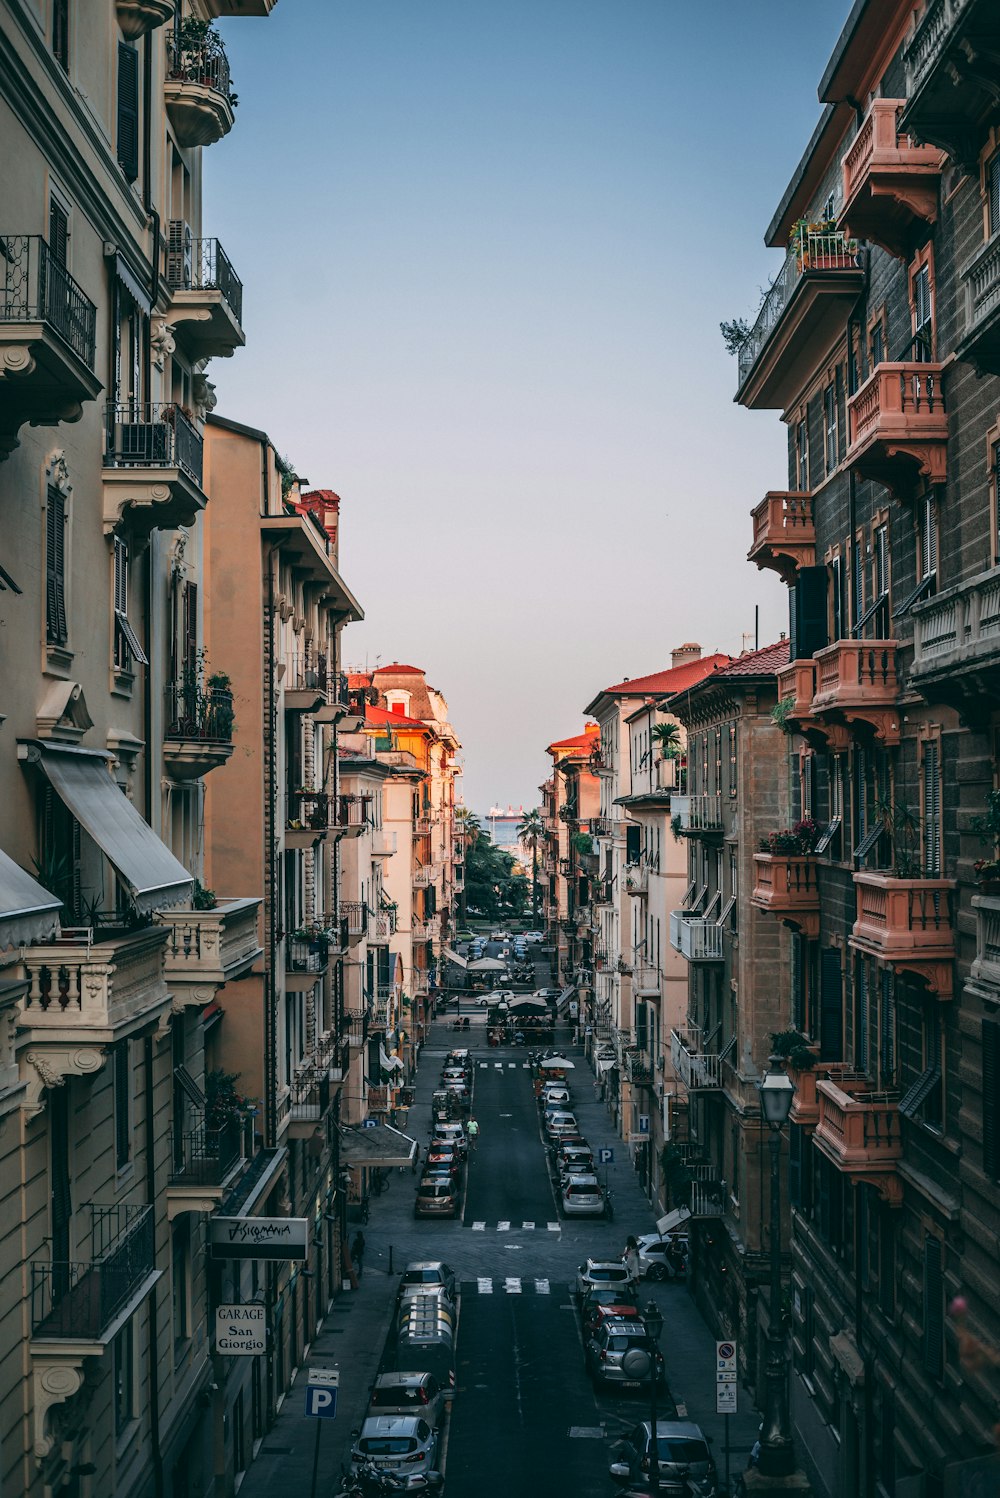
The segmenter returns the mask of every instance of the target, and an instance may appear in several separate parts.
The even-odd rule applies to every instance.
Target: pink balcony
[[[761,569],[768,568],[777,572],[786,584],[793,584],[799,566],[815,565],[815,528],[811,494],[803,492],[770,491],[752,512],[753,524],[753,542],[747,557]]]
[[[794,660],[778,672],[777,679],[778,698],[782,701],[792,698],[792,706],[785,721],[791,720],[796,724],[809,715],[815,690],[816,672],[816,661],[810,658]]]
[[[818,1063],[811,1070],[796,1070],[789,1065],[788,1071],[794,1083],[796,1091],[791,1104],[790,1121],[804,1128],[814,1129],[819,1120],[819,1097],[816,1084],[822,1080],[838,1080],[846,1070],[846,1063]]]
[[[816,860],[813,856],[759,853],[754,856],[756,875],[750,901],[754,906],[777,916],[788,926],[814,938],[818,935],[820,907]]]
[[[856,919],[848,942],[853,948],[897,970],[919,976],[939,999],[952,998],[955,943],[951,898],[954,881],[915,877],[899,878],[883,872],[862,871],[854,874],[856,890]]]
[[[844,203],[837,226],[857,238],[877,244],[896,256],[907,257],[912,251],[915,239],[937,220],[939,182],[946,154],[934,146],[920,146],[898,128],[898,118],[906,100],[877,98],[842,163]]]
[[[940,364],[925,362],[882,362],[849,400],[848,411],[849,424],[847,462],[861,477],[881,483],[902,501],[911,498],[920,479],[936,485],[945,482],[948,429]]]
[[[876,1186],[883,1198],[891,1205],[901,1205],[902,1187],[896,1166],[902,1154],[902,1145],[898,1095],[872,1091],[865,1080],[842,1078],[843,1088],[832,1080],[819,1079],[816,1083],[819,1115],[813,1137],[814,1144],[842,1173]]]
[[[829,747],[835,747],[830,740],[839,739],[837,727],[859,723],[870,727],[881,744],[893,745],[899,742],[901,716],[897,705],[900,691],[896,668],[896,640],[840,640],[815,655],[816,687],[811,706],[812,721],[827,735]]]

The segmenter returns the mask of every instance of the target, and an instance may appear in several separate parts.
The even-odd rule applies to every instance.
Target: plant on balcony
[[[594,851],[593,840],[590,834],[579,832],[574,835],[572,840],[573,845],[577,852],[585,856],[591,855]]]
[[[179,77],[218,89],[218,72],[213,66],[218,60],[226,58],[223,40],[213,23],[188,16],[182,21],[177,32],[175,63],[171,71],[171,77]],[[225,89],[227,101],[234,110],[238,104],[238,96],[230,86]]]
[[[225,1072],[222,1068],[207,1072],[205,1078],[205,1091],[206,1101],[205,1122],[208,1129],[218,1129],[234,1118],[240,1118],[257,1110],[258,1101],[241,1093],[236,1086],[241,1074]]]
[[[195,878],[191,900],[193,910],[205,911],[215,909],[218,903],[215,891],[203,885],[201,881]]]
[[[809,816],[795,823],[792,828],[773,832],[760,840],[758,851],[774,855],[795,856],[806,856],[814,852],[821,830],[816,822]]]
[[[729,321],[722,321],[719,325],[726,350],[732,356],[737,355],[752,331],[749,323],[744,318],[737,318]]]
[[[665,761],[678,758],[681,753],[680,730],[678,724],[668,723],[660,723],[653,726],[650,734],[660,750],[660,759]]]
[[[795,699],[793,695],[789,695],[780,699],[772,710],[771,721],[784,732],[789,734],[793,731],[788,721],[795,707]]]
[[[671,817],[671,830],[675,841],[679,841],[682,834],[682,820],[680,814],[676,814]]]
[[[886,797],[878,797],[876,803],[876,816],[881,821],[891,848],[892,870],[895,877],[904,879],[913,877],[919,873],[919,828],[916,814],[903,801],[894,801]]]
[[[970,830],[977,835],[981,843],[991,849],[993,854],[992,858],[976,860],[974,870],[977,881],[981,887],[993,889],[1000,886],[1000,820],[1000,789],[995,789],[987,795],[986,814],[971,819]]]
[[[791,1068],[796,1071],[809,1071],[815,1066],[816,1057],[805,1036],[796,1030],[787,1031],[771,1033],[772,1052],[776,1056],[786,1059]]]

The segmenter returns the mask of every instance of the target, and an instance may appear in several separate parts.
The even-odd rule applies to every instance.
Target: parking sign
[[[311,1368],[308,1375],[305,1412],[307,1416],[322,1418],[336,1418],[339,1387],[339,1371],[335,1369],[319,1368]]]
[[[737,1378],[737,1348],[734,1340],[716,1341],[716,1402],[717,1414],[737,1414]]]

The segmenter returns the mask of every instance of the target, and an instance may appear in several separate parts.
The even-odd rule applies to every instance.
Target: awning
[[[109,755],[94,751],[33,741],[19,746],[19,756],[40,768],[60,798],[108,858],[132,894],[137,910],[144,914],[188,900],[193,888],[193,877],[164,844],[117,785],[108,770]]]
[[[663,1216],[657,1219],[656,1224],[657,1231],[661,1237],[665,1237],[678,1228],[691,1217],[691,1211],[686,1207],[682,1206],[672,1210]]]
[[[444,959],[462,969],[466,969],[469,965],[467,960],[451,948],[449,947],[444,949],[443,954]]]
[[[381,1069],[390,1072],[397,1069],[401,1071],[404,1069],[404,1062],[397,1056],[391,1055],[385,1050],[384,1046],[380,1045],[380,1063]]]
[[[505,962],[498,959],[485,957],[467,964],[468,971],[472,972],[481,971],[501,971],[505,969],[507,965]]]
[[[556,1005],[557,1013],[565,1013],[571,1001],[576,995],[576,989],[575,985],[570,985],[562,990],[558,998]]]
[[[0,949],[43,941],[57,932],[59,923],[57,917],[62,903],[46,890],[0,849]]]
[[[529,997],[519,998],[508,1000],[508,1007],[511,1012],[524,1011],[538,1013],[547,1011],[548,1005],[546,1000]]]
[[[596,1067],[599,1075],[603,1075],[618,1065],[616,1057],[613,1056],[609,1057],[598,1057],[596,1061]]]
[[[389,1125],[378,1124],[373,1127],[353,1129],[341,1129],[340,1162],[346,1166],[358,1166],[401,1167],[412,1164],[417,1142]]]
[[[538,1063],[538,1070],[545,1070],[554,1069],[557,1070],[572,1070],[576,1068],[574,1062],[563,1056],[557,1054],[545,1058]]]

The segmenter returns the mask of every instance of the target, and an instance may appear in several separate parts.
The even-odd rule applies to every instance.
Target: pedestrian
[[[477,1121],[474,1116],[470,1116],[467,1126],[467,1132],[469,1140],[470,1151],[475,1151],[479,1130],[479,1126]]]
[[[361,1281],[363,1274],[363,1262],[366,1244],[363,1232],[359,1229],[352,1241],[350,1247],[350,1253],[358,1281]]]
[[[629,1273],[630,1280],[638,1283],[640,1276],[639,1256],[637,1239],[633,1236],[628,1236],[625,1252],[623,1257]]]
[[[411,1169],[411,1173],[415,1175],[417,1173],[420,1160],[420,1156],[421,1152],[419,1142],[415,1146],[414,1155]]]

